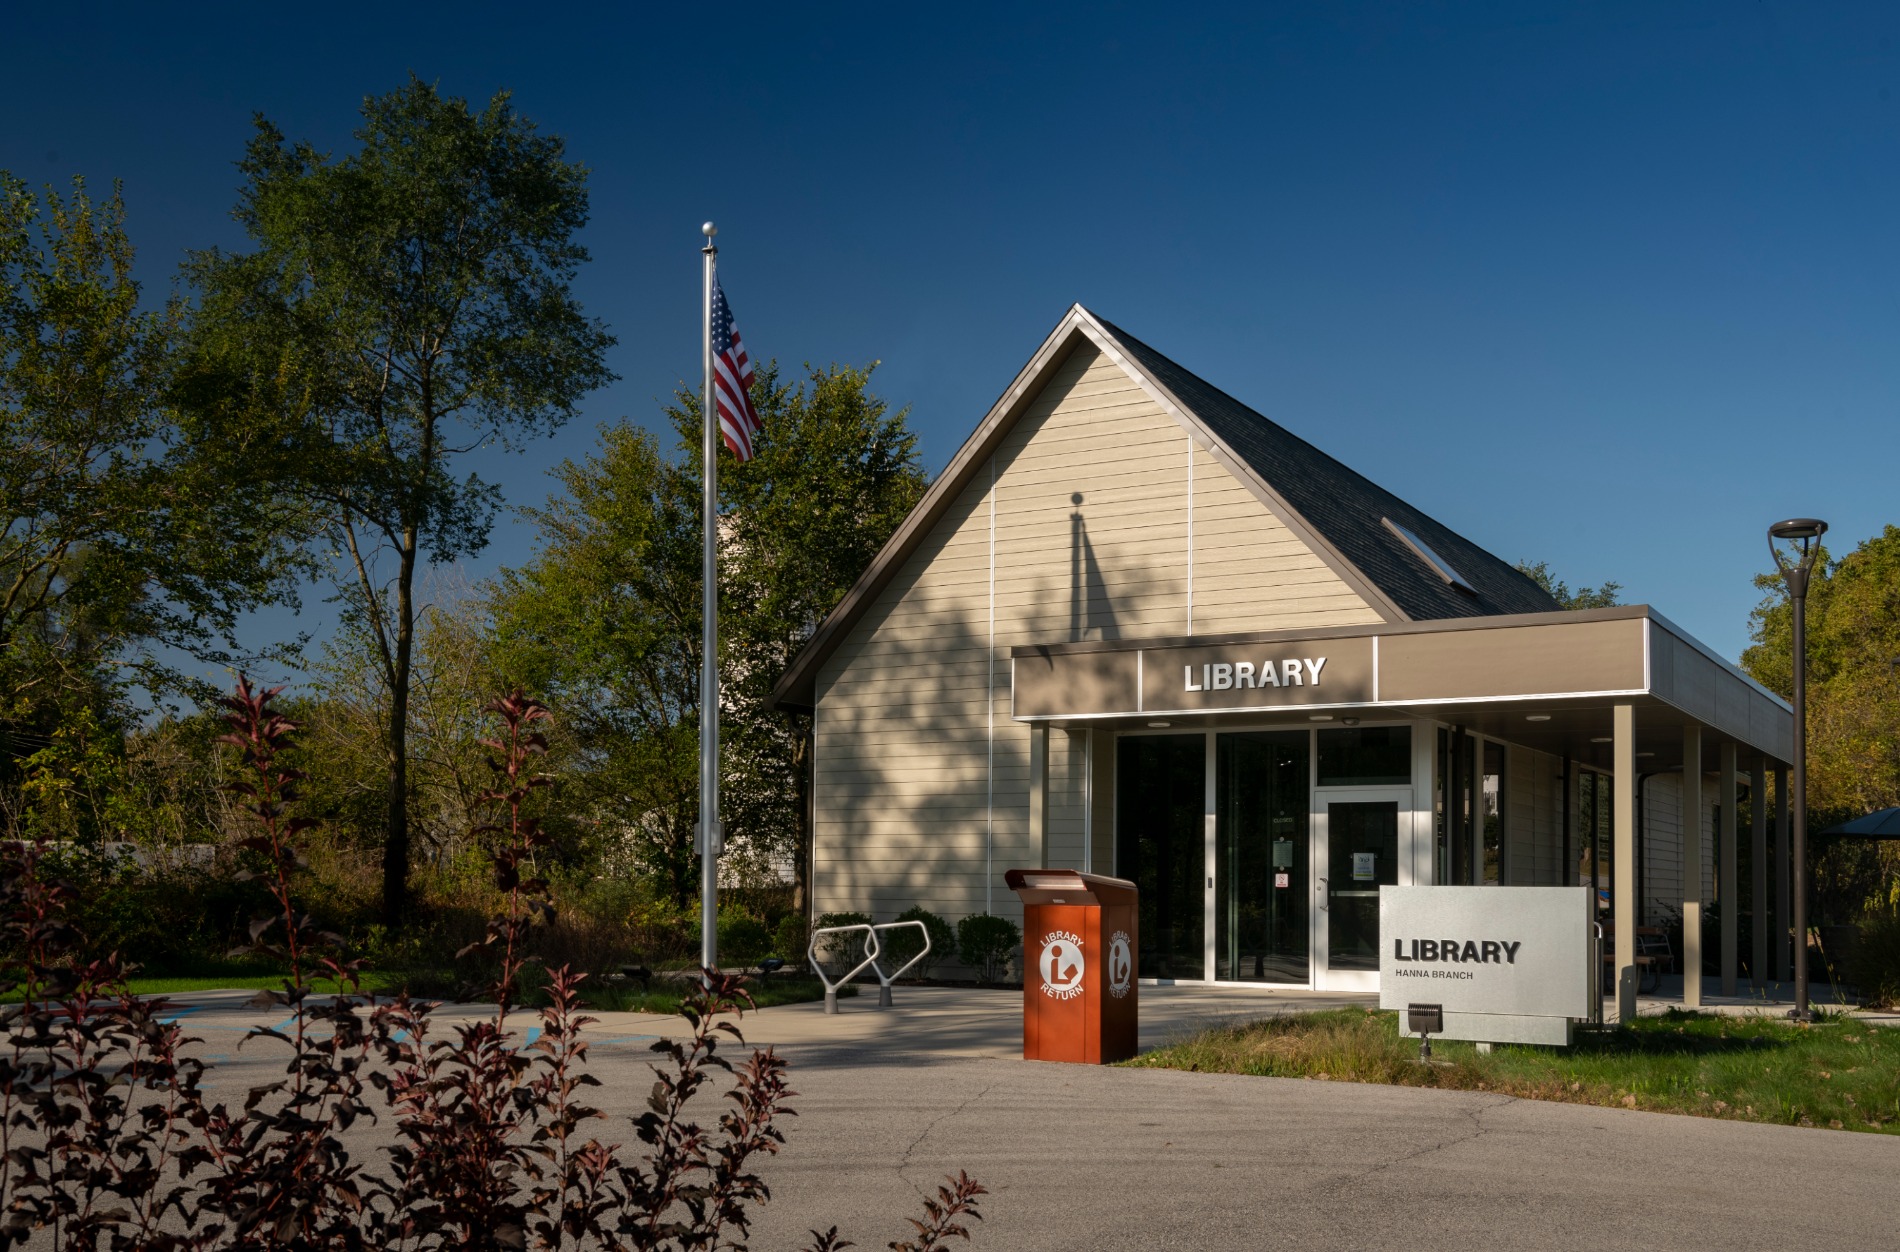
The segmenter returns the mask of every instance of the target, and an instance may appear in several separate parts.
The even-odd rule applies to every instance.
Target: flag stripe
[[[715,365],[714,374],[716,411],[723,440],[738,460],[750,460],[754,453],[754,437],[762,431],[762,424],[750,396],[755,374],[736,328],[721,286],[715,275],[712,332]]]

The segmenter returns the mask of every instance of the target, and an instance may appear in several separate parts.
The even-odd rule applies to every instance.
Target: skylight
[[[1445,582],[1460,591],[1476,596],[1476,591],[1457,570],[1412,531],[1388,518],[1382,518],[1383,524],[1398,537]]]

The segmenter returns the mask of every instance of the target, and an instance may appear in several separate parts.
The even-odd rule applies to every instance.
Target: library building
[[[917,904],[945,917],[1021,913],[1005,871],[1058,866],[1130,879],[1139,887],[1139,977],[1151,981],[1376,991],[1381,885],[1594,887],[1614,989],[1633,1012],[1639,938],[1667,933],[1685,969],[1706,960],[1725,986],[1786,970],[1787,864],[1787,822],[1765,780],[1788,769],[1794,731],[1789,707],[1648,605],[1567,611],[1522,572],[1078,304],[1062,318],[782,679],[777,701],[815,713],[813,909],[862,911],[882,922]],[[1737,944],[1741,915],[1753,916],[1748,951]]]

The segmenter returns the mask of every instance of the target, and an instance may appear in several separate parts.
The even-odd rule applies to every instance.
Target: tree
[[[68,199],[49,189],[42,197],[0,170],[0,491],[0,643],[7,704],[94,663],[116,663],[165,690],[179,679],[156,655],[166,646],[203,654],[228,641],[236,617],[280,588],[243,513],[228,508],[211,471],[171,427],[163,407],[177,307],[142,312],[121,195],[95,206],[78,178]]]
[[[437,869],[478,846],[470,833],[485,820],[483,795],[492,784],[483,707],[494,691],[507,689],[490,668],[491,642],[483,604],[466,588],[436,586],[434,602],[419,611],[406,734],[412,855]],[[347,626],[326,644],[310,671],[314,696],[305,707],[292,706],[302,728],[299,765],[313,776],[306,788],[314,809],[360,846],[380,844],[383,718],[390,699],[373,642]]]
[[[504,676],[542,691],[587,752],[586,793],[631,842],[636,856],[682,905],[696,893],[701,557],[699,405],[685,393],[665,412],[677,435],[678,458],[669,461],[652,435],[624,424],[604,430],[599,454],[556,471],[566,493],[533,514],[544,536],[537,560],[498,579],[492,607]],[[927,483],[905,418],[869,392],[870,369],[814,369],[795,387],[781,385],[776,365],[761,370],[753,395],[765,426],[749,463],[722,456],[720,533],[722,812],[732,851],[762,865],[789,856],[795,867],[796,905],[803,908],[810,847],[810,718],[769,707],[769,693],[788,663],[921,496]]]
[[[1620,582],[1608,581],[1598,587],[1580,586],[1574,593],[1563,581],[1556,579],[1549,569],[1547,562],[1519,561],[1515,568],[1528,576],[1557,601],[1566,610],[1589,609],[1611,607],[1619,604]]]
[[[652,435],[623,422],[603,429],[598,452],[554,471],[564,491],[528,514],[540,527],[540,553],[528,565],[501,572],[490,591],[497,668],[506,680],[541,692],[583,758],[565,786],[570,805],[590,808],[619,833],[636,862],[659,880],[666,894],[682,907],[695,897],[697,876],[692,833],[698,810],[697,776],[700,543],[698,486],[679,466],[666,460]]]
[[[1838,561],[1823,547],[1807,595],[1811,808],[1852,816],[1900,803],[1900,527],[1890,525]],[[1762,574],[1755,581],[1765,596],[1751,616],[1752,645],[1741,660],[1749,674],[1785,698],[1792,696],[1792,606],[1779,574]]]
[[[1900,803],[1900,527],[1890,525],[1838,561],[1823,547],[1807,594],[1809,754],[1808,786],[1810,821],[1816,828]],[[1890,844],[1817,848],[1816,887],[1835,913],[1858,905],[1868,897],[1891,898],[1900,870],[1900,851]],[[1779,573],[1764,573],[1754,580],[1765,596],[1750,617],[1753,645],[1743,653],[1742,667],[1759,682],[1788,699],[1793,694],[1792,606]]]
[[[812,371],[796,390],[771,392],[766,426],[753,461],[723,466],[719,484],[732,526],[722,575],[725,599],[736,607],[729,630],[731,653],[722,708],[731,708],[733,794],[724,816],[730,829],[756,843],[787,842],[794,871],[794,911],[802,913],[808,906],[811,867],[813,722],[810,714],[770,707],[771,689],[828,613],[836,606],[922,497],[930,481],[919,463],[906,409],[894,412],[868,389],[873,370],[834,366]],[[697,426],[697,406],[684,405],[677,416],[683,434]]]
[[[418,608],[414,587],[419,561],[445,562],[483,547],[500,498],[497,489],[472,474],[457,478],[456,459],[482,445],[513,449],[564,424],[587,392],[613,378],[603,360],[614,339],[579,307],[570,286],[587,253],[574,239],[589,214],[584,168],[566,159],[561,139],[542,135],[499,93],[479,112],[413,77],[402,89],[364,102],[357,150],[341,159],[292,143],[262,117],[240,168],[246,180],[235,214],[254,246],[247,254],[202,253],[187,266],[196,294],[190,396],[206,431],[219,434],[256,474],[303,504],[347,618],[368,640],[388,698],[380,716],[384,755],[383,912],[392,926],[404,920],[410,862],[408,731]]]
[[[191,686],[176,664],[178,652],[228,662],[237,616],[287,589],[284,568],[270,559],[268,519],[236,504],[211,463],[174,427],[164,405],[179,311],[174,303],[143,311],[122,196],[95,203],[77,178],[68,197],[48,188],[42,195],[0,170],[0,772],[8,814],[20,814],[18,788],[36,776],[45,783],[52,760],[91,758],[115,733],[129,686],[162,698]]]

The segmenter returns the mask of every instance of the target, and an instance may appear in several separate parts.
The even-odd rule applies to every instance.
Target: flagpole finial
[[[717,231],[716,225],[711,220],[702,224],[701,230],[706,240],[701,250],[709,256],[717,251],[717,246],[714,241]]]

